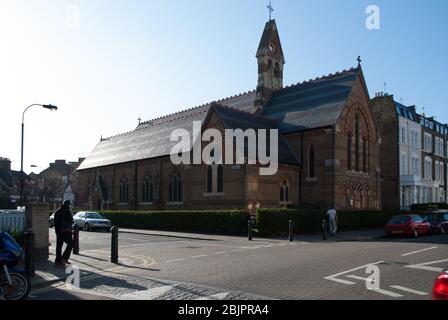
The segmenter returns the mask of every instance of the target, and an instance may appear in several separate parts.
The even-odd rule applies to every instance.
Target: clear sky
[[[100,140],[101,134],[105,137],[133,130],[138,123],[137,118],[147,120],[254,89],[257,81],[257,68],[255,54],[268,14],[265,0],[44,0],[0,0],[0,156],[10,158],[14,169],[20,169],[20,126],[23,109],[33,103],[51,103],[60,107],[56,113],[37,108],[27,111],[25,130],[25,172],[31,172],[30,164],[45,167],[56,159],[75,160],[88,154]],[[274,11],[286,58],[285,84],[292,84],[355,66],[357,56],[361,55],[370,95],[383,90],[386,81],[387,91],[406,104],[414,104],[421,113],[422,108],[442,122],[447,122],[448,92],[447,84],[448,58],[448,0],[272,0]],[[368,5],[376,5],[380,8],[381,30],[368,30],[365,25]]]

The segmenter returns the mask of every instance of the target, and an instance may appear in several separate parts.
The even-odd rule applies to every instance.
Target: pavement
[[[74,269],[58,269],[49,261],[37,266],[37,277],[33,281],[33,290],[30,298],[38,300],[71,299],[166,300],[205,300],[312,299],[374,300],[383,299],[429,300],[434,279],[440,271],[448,266],[448,236],[423,237],[418,239],[383,239],[383,230],[370,230],[339,233],[337,237],[328,241],[323,241],[320,234],[302,235],[296,236],[293,243],[281,238],[271,239],[254,238],[250,243],[245,237],[238,237],[122,229],[119,236],[120,254],[119,265],[109,263],[110,249],[110,233],[80,232],[80,250],[82,255],[72,257]],[[370,290],[366,287],[366,281],[369,276],[366,271],[381,273],[381,288]],[[74,280],[67,284],[66,279],[72,280],[79,269],[79,286]],[[52,244],[50,260],[54,258]],[[54,243],[53,231],[49,239]]]
[[[374,239],[378,239],[384,236],[384,229],[375,229],[373,230],[363,230],[340,232],[334,237],[324,240],[322,238],[322,234],[312,233],[314,234],[296,235],[294,238],[295,241],[320,242],[364,241]],[[32,280],[33,287],[39,287],[52,284],[56,282],[65,281],[68,276],[65,268],[56,268],[53,263],[54,259],[54,252],[50,250],[51,255],[50,260],[38,263],[36,266],[36,275]],[[150,236],[183,239],[206,241],[224,241],[230,239],[236,238],[240,239],[242,237],[211,235],[188,233],[164,231],[129,229],[120,229],[120,233],[125,235],[127,234],[146,235]],[[83,269],[91,271],[96,271],[89,266],[92,264],[92,259],[95,260],[95,264],[96,270],[109,270],[111,267],[110,260],[110,256],[108,256],[106,251],[94,253],[87,257],[82,255],[77,256],[73,255],[72,260],[78,265],[83,265]],[[130,267],[138,265],[140,262],[133,257],[120,258],[119,265],[123,267]],[[259,240],[286,240],[281,238],[256,238]]]

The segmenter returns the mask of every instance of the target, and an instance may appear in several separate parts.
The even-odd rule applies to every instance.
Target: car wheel
[[[91,231],[90,227],[88,223],[86,223],[84,229],[85,231],[90,232]]]
[[[419,236],[418,230],[416,229],[415,228],[413,235],[414,238],[418,238]]]

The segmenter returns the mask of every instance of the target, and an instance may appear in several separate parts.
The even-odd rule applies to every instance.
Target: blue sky
[[[265,0],[232,0],[222,1],[200,0],[0,0],[0,137],[0,156],[11,158],[15,169],[20,168],[20,124],[22,110],[31,103],[53,103],[61,108],[56,112],[34,109],[27,113],[25,143],[25,171],[30,172],[30,164],[44,167],[56,159],[74,160],[89,153],[101,138],[135,129],[138,117],[147,120],[254,89],[257,81],[257,68],[255,54],[268,14]],[[448,71],[448,43],[446,39],[448,24],[444,18],[448,11],[448,2],[444,0],[312,0],[274,0],[272,3],[286,58],[285,84],[292,84],[355,66],[357,56],[361,55],[369,92],[372,97],[387,84],[387,91],[406,104],[415,104],[420,112],[423,108],[442,122],[448,122],[446,111],[448,96],[446,76]],[[371,30],[365,28],[366,7],[373,4],[380,8],[381,30]]]

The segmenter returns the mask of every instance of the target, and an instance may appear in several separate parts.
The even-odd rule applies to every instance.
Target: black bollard
[[[327,240],[327,221],[324,219],[322,222],[323,239],[323,240]]]
[[[78,225],[76,224],[74,225],[73,242],[73,254],[75,255],[79,255],[79,233],[80,229]]]
[[[119,260],[118,251],[118,235],[119,229],[117,226],[113,226],[111,229],[111,263],[118,264],[118,258]]]
[[[35,276],[35,272],[34,257],[33,252],[34,254],[34,247],[35,235],[32,229],[28,229],[24,234],[25,238],[25,272],[27,276],[31,278]]]
[[[248,240],[251,241],[253,240],[252,231],[252,223],[250,219],[248,222]]]
[[[289,223],[289,241],[292,242],[294,241],[294,224],[292,220],[290,220]]]

